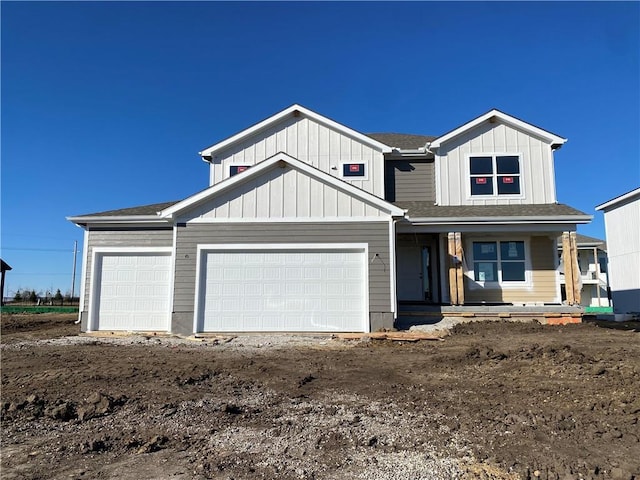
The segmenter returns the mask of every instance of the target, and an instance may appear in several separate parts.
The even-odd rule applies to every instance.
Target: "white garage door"
[[[94,330],[167,331],[169,327],[170,273],[170,254],[151,253],[147,254],[135,253],[104,253],[97,256],[97,262],[96,307],[94,315]]]
[[[364,331],[368,330],[367,275],[364,249],[314,249],[307,248],[293,251],[277,250],[202,251],[198,331],[296,331],[319,332]]]

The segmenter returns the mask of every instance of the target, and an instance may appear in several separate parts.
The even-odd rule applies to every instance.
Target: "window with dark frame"
[[[516,155],[493,155],[489,156],[473,156],[469,158],[470,168],[470,190],[472,196],[493,195],[517,195],[521,193],[520,184],[520,158]]]
[[[474,280],[484,282],[526,282],[525,249],[524,241],[480,241],[473,244]]]
[[[365,163],[348,163],[343,165],[343,177],[365,177]]]
[[[233,176],[246,170],[250,167],[246,165],[233,165],[231,166],[230,167],[230,176]]]

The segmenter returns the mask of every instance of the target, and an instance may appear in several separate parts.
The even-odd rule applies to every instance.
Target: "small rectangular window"
[[[365,177],[365,163],[350,163],[348,164],[343,164],[343,177]]]
[[[243,165],[234,165],[230,166],[230,176],[233,176],[246,170],[250,167],[249,166]]]

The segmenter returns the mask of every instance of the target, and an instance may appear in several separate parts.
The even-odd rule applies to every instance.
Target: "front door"
[[[398,300],[408,302],[433,302],[432,275],[432,252],[430,246],[422,245],[406,245],[398,250],[397,268]]]

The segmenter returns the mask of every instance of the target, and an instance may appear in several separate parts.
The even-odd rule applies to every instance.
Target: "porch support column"
[[[563,232],[562,237],[564,271],[565,277],[565,286],[567,301],[568,305],[573,305],[580,304],[581,296],[581,283],[580,272],[577,260],[576,232]]]
[[[450,300],[452,305],[464,305],[464,274],[462,266],[462,258],[463,252],[461,236],[461,232],[449,232],[448,235],[449,282]]]

